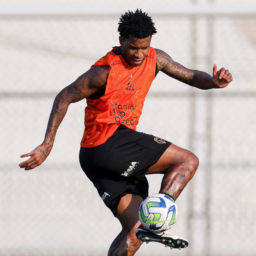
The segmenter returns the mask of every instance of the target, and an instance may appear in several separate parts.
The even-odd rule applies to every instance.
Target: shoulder
[[[90,74],[97,75],[105,75],[109,73],[110,67],[111,66],[105,65],[94,65],[96,66],[92,66],[88,71]]]
[[[106,65],[98,65],[96,66],[92,66],[86,73],[86,77],[88,80],[89,87],[104,87],[106,84],[110,69],[110,67]]]
[[[162,50],[155,48],[157,61],[157,67],[159,71],[161,70],[167,65],[173,62],[173,60],[167,53]]]

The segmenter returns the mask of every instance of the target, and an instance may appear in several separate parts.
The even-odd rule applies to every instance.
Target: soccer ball
[[[177,214],[177,206],[172,198],[167,195],[163,194],[157,194],[149,196],[141,203],[139,210],[139,219],[142,224],[144,228],[154,233],[159,234],[171,228],[171,227],[175,222],[175,221]]]

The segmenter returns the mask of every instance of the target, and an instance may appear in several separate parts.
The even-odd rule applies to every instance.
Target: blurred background
[[[126,11],[141,8],[152,16],[158,32],[153,38],[152,46],[166,51],[176,61],[190,68],[211,72],[214,63],[231,71],[234,79],[230,86],[222,90],[201,91],[185,85],[162,74],[157,75],[147,99],[138,130],[157,135],[194,152],[200,158],[200,166],[194,178],[178,199],[179,215],[171,234],[188,238],[190,247],[181,251],[170,250],[159,244],[143,245],[137,255],[242,256],[256,255],[256,230],[255,226],[256,206],[256,77],[256,0],[158,0],[125,0],[93,0],[29,0],[0,0],[0,200],[0,255],[55,256],[106,256],[110,244],[120,230],[120,225],[103,203],[93,186],[80,169],[78,155],[83,128],[85,101],[71,105],[67,114],[59,129],[53,150],[45,163],[33,171],[26,172],[19,168],[20,155],[29,152],[42,142],[53,101],[59,91],[72,82],[114,46],[118,44],[117,25],[120,15]],[[149,176],[150,194],[159,191],[161,176]]]

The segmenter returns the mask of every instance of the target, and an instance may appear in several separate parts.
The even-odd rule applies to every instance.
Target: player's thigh
[[[116,216],[119,220],[121,224],[124,231],[129,233],[134,231],[134,235],[136,229],[140,224],[138,215],[139,207],[143,199],[141,196],[134,194],[126,194],[121,198],[117,207]]]
[[[198,160],[196,156],[191,152],[190,151],[177,146],[175,144],[171,144],[165,151],[161,156],[157,162],[148,169],[147,174],[159,173],[163,173],[164,172],[171,167],[188,161],[198,163]]]

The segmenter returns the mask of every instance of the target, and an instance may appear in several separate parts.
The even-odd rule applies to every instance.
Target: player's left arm
[[[176,62],[167,54],[163,50],[155,49],[157,53],[157,67],[158,71],[162,71],[169,76],[194,87],[201,89],[224,88],[233,80],[232,75],[227,69],[223,68],[217,71],[217,65],[214,63],[212,75],[202,71],[195,70],[189,69],[180,64]]]

